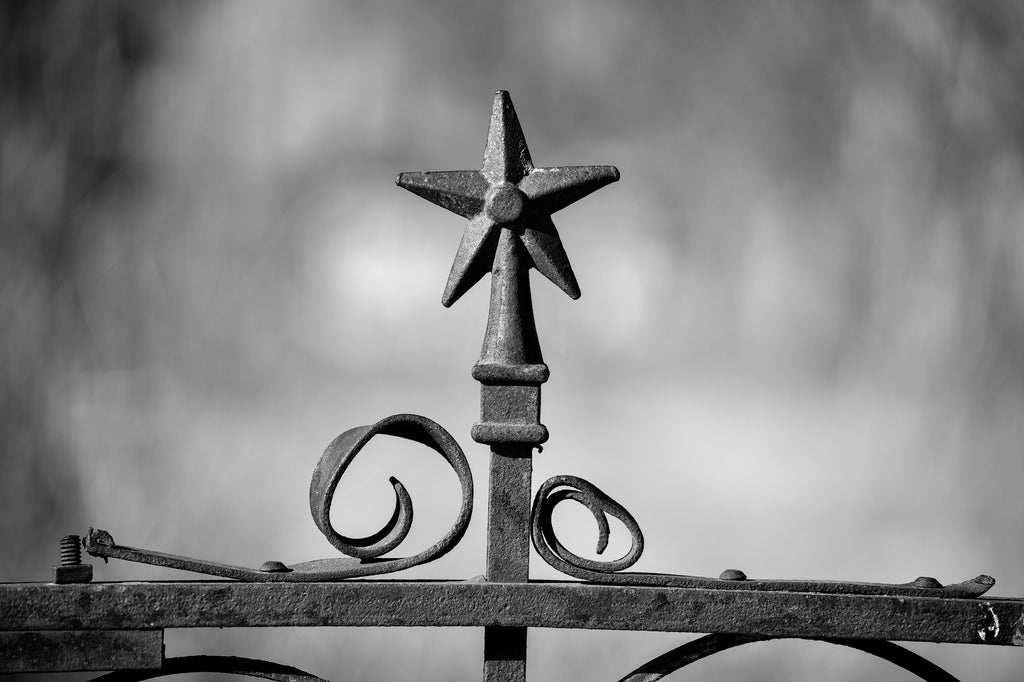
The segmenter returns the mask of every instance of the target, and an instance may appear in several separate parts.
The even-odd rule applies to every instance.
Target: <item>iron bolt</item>
[[[92,564],[81,564],[81,538],[77,535],[66,535],[60,541],[60,565],[53,567],[53,582],[57,584],[85,583],[91,581],[93,576]]]
[[[62,566],[72,566],[81,564],[81,548],[79,535],[67,535],[62,538],[60,542],[60,561]]]

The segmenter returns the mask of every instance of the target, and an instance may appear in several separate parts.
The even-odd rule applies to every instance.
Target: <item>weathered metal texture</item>
[[[392,518],[382,530],[368,537],[355,539],[346,537],[335,531],[330,520],[330,509],[337,485],[350,463],[363,447],[376,435],[388,435],[411,440],[427,446],[442,456],[457,474],[461,488],[462,500],[455,524],[441,540],[419,554],[409,558],[378,560],[377,565],[386,565],[391,572],[429,561],[444,554],[462,538],[470,521],[473,499],[473,484],[471,471],[460,446],[448,432],[432,420],[418,415],[405,414],[388,417],[373,425],[348,430],[329,445],[314,471],[309,494],[311,512],[318,527],[331,544],[348,556],[363,559],[376,559],[400,545],[406,537],[412,524],[413,510],[411,499],[397,478],[390,478],[397,498]],[[296,565],[292,570],[321,574],[323,561]]]
[[[481,384],[481,419],[470,431],[474,441],[492,446],[488,520],[487,579],[493,581],[524,581],[528,579],[530,498],[532,449],[547,441],[548,431],[540,421],[541,386],[550,374],[544,363],[533,314],[529,269],[535,268],[573,299],[579,298],[580,290],[551,214],[620,177],[612,166],[535,168],[509,94],[501,90],[495,94],[481,170],[399,174],[395,183],[469,220],[442,296],[442,305],[450,306],[487,273],[491,273],[490,305],[480,361],[474,366],[472,374]],[[485,680],[525,680],[526,630],[521,628],[485,629]]]
[[[211,581],[58,585],[38,583],[0,584],[0,630],[141,629],[208,627],[355,626],[474,627],[491,626],[750,634],[806,638],[859,638],[1016,646],[1024,646],[1024,599],[984,599],[721,590],[717,589],[636,587],[565,582],[512,583],[360,580],[329,583],[291,583],[279,584]]]
[[[540,422],[540,386],[550,375],[543,360],[532,309],[529,269],[535,268],[573,299],[580,297],[579,287],[551,215],[590,193],[620,178],[614,166],[535,168],[509,93],[500,90],[495,95],[481,171],[403,172],[396,177],[396,184],[469,220],[442,296],[442,305],[450,306],[489,271],[492,275],[490,305],[481,358],[473,370],[473,376],[483,384],[480,422],[472,428],[472,439],[485,444],[542,444],[547,438],[547,430]]]
[[[80,535],[65,535],[60,542],[60,564],[53,567],[52,579],[54,583],[61,584],[90,582],[93,576],[92,565],[81,563],[81,555],[82,545]]]
[[[135,682],[167,676],[190,673],[220,673],[274,680],[278,682],[329,682],[324,679],[294,667],[251,658],[224,656],[185,656],[166,659],[159,670],[119,670],[96,678],[90,682]]]
[[[545,443],[549,435],[546,427],[540,423],[540,385],[525,382],[515,383],[511,381],[486,380],[481,382],[481,421],[472,427],[471,436],[475,441],[500,445],[512,445],[525,444],[531,447]]]
[[[718,578],[656,573],[620,573],[639,559],[644,545],[643,536],[637,523],[627,510],[591,483],[575,476],[561,475],[547,480],[538,490],[534,501],[532,517],[532,535],[534,547],[548,564],[568,575],[592,582],[616,585],[695,588],[740,591],[774,591],[935,597],[969,598],[982,596],[996,581],[987,575],[944,586],[932,577],[922,576],[910,582],[896,584],[813,580],[769,579],[749,579],[743,571],[729,568]],[[554,507],[568,499],[585,506],[594,515],[599,531],[597,554],[603,553],[608,544],[609,528],[607,518],[609,514],[620,520],[631,535],[631,548],[622,558],[609,560],[591,560],[580,557],[567,549],[558,539],[552,523]]]
[[[128,668],[137,669],[159,668],[163,660],[163,630],[76,630],[43,630],[0,631],[0,673],[94,671]]]
[[[450,306],[489,271],[500,281],[505,275],[493,272],[501,234],[507,233],[514,237],[513,242],[523,246],[528,265],[537,269],[572,298],[579,298],[580,291],[558,234],[550,218],[552,214],[605,185],[619,179],[618,170],[611,166],[535,168],[509,94],[501,90],[495,94],[482,168],[478,171],[405,172],[395,178],[398,185],[470,220],[455,258],[442,299],[442,305]],[[538,348],[520,349],[506,348],[498,341],[493,348],[484,347],[495,352],[536,352]]]
[[[532,445],[528,444],[491,445],[486,560],[486,579],[492,582],[512,582],[525,583],[529,578],[530,537],[527,531],[531,514],[529,501],[532,473]],[[525,680],[526,664],[527,631],[525,627],[484,627],[484,682],[502,682]]]
[[[85,548],[93,556],[127,560],[245,581],[276,582],[299,582],[326,581],[390,573],[431,561],[447,553],[463,537],[471,517],[473,498],[473,484],[471,471],[462,450],[452,436],[436,422],[418,415],[400,414],[385,418],[372,425],[353,428],[338,436],[327,448],[314,471],[310,486],[310,507],[315,523],[331,544],[348,556],[322,559],[290,565],[272,559],[256,569],[125,546],[116,544],[108,531],[90,529]],[[459,513],[453,526],[436,544],[413,556],[400,558],[379,558],[399,546],[410,530],[413,518],[413,508],[411,498],[399,480],[390,478],[396,496],[395,509],[389,522],[377,533],[363,538],[349,538],[335,531],[330,519],[330,510],[337,485],[348,466],[365,445],[378,434],[408,439],[426,445],[444,458],[456,473],[461,487],[462,499]]]
[[[650,661],[626,676],[619,682],[656,682],[669,674],[697,661],[725,650],[746,644],[773,640],[779,638],[757,635],[713,634],[689,642]],[[929,682],[958,682],[957,678],[919,655],[893,643],[885,641],[822,638],[821,641],[836,645],[850,647],[883,659]]]
[[[494,445],[491,452],[490,491],[488,506],[486,577],[493,582],[526,582],[528,578],[530,539],[528,531],[530,519],[529,497],[532,471],[531,445]]]

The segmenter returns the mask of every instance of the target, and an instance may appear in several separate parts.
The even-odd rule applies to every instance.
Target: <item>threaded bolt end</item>
[[[82,556],[81,551],[81,540],[79,535],[66,535],[60,541],[60,562],[62,566],[69,566],[80,565]]]

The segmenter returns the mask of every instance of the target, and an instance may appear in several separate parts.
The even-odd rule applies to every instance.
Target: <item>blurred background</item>
[[[535,460],[535,485],[560,472],[586,477],[630,509],[645,532],[648,550],[635,569],[713,575],[733,566],[751,575],[903,582],[924,574],[952,583],[986,572],[998,579],[992,595],[1024,596],[1024,357],[1024,6],[1014,2],[635,2],[544,0],[521,2],[7,2],[0,17],[0,581],[48,580],[61,535],[100,526],[126,544],[256,566],[269,558],[292,562],[333,555],[307,515],[306,486],[321,451],[339,432],[399,412],[422,412],[450,430],[466,449],[477,480],[476,514],[467,537],[450,555],[405,576],[470,578],[483,572],[487,455],[468,435],[478,411],[478,387],[470,377],[486,321],[487,285],[481,284],[448,311],[438,303],[465,221],[393,186],[397,171],[479,168],[494,90],[510,90],[537,165],[616,164],[623,179],[555,216],[584,294],[573,303],[543,278],[533,278],[538,327],[552,379],[544,388],[544,418],[552,438]],[[242,654],[293,664],[334,680],[479,680],[483,633],[473,629],[169,631],[168,654]],[[455,518],[459,487],[441,460],[421,447],[373,443],[343,482],[333,516],[350,535],[375,531],[390,514],[392,472],[410,487],[418,521],[402,552],[430,545]],[[690,635],[533,630],[530,636],[530,680],[615,679]],[[710,679],[913,679],[864,655],[818,643],[755,644],[705,661],[677,676]],[[1022,652],[996,647],[909,645],[959,676],[981,682],[1021,679]],[[557,517],[561,534],[582,553],[597,532],[584,511],[565,509]],[[95,566],[97,580],[193,577],[113,561]],[[532,577],[558,577],[538,560]]]

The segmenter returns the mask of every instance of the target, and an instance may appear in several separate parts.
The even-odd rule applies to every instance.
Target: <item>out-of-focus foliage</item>
[[[137,71],[152,58],[159,28],[151,13],[161,11],[157,2],[146,8],[111,2],[48,2],[10,1],[0,4],[0,318],[4,327],[0,340],[0,497],[4,501],[0,537],[33,539],[0,557],[3,573],[53,555],[53,543],[34,540],[58,537],[68,520],[82,514],[73,443],[67,441],[59,422],[66,409],[62,392],[70,376],[96,367],[98,358],[114,352],[132,357],[134,328],[118,334],[125,341],[116,348],[99,347],[85,315],[81,284],[85,262],[103,237],[120,238],[121,224],[97,224],[92,217],[102,205],[122,203],[124,194],[142,181],[133,165],[134,152],[124,145],[124,129],[130,122]],[[124,306],[139,305],[124,291]]]

